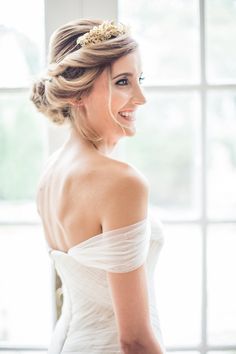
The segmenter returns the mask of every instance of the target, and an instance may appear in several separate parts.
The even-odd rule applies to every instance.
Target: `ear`
[[[72,99],[67,102],[69,103],[73,106],[82,106],[83,105],[83,101],[82,98],[78,98],[80,99]]]

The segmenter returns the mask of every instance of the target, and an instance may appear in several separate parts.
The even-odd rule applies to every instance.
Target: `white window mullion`
[[[86,18],[98,19],[109,20],[117,20],[118,16],[118,0],[108,0],[110,1],[104,0],[95,1],[93,0],[82,0],[83,5],[83,17]]]
[[[74,20],[83,16],[83,0],[71,0],[67,2],[63,0],[45,0],[45,33],[46,53],[48,49],[49,40],[50,36],[55,29],[69,21]]]
[[[201,338],[202,336],[201,345],[201,352],[202,354],[206,353],[207,347],[207,247],[207,239],[206,241],[207,233],[207,201],[206,197],[207,185],[206,186],[207,178],[206,176],[207,172],[207,168],[206,163],[207,159],[206,140],[206,126],[207,128],[206,119],[206,112],[207,108],[206,95],[206,48],[205,13],[205,0],[199,0],[199,14],[200,46],[200,58],[201,88],[200,92],[201,100],[201,148],[202,170],[202,174],[201,189],[202,193],[201,204],[202,230],[202,312],[201,317],[202,315]]]
[[[77,18],[83,17],[83,0],[70,0],[69,3],[63,0],[45,0],[45,39],[46,47],[45,54],[47,58],[48,54],[48,50],[49,40],[51,35],[55,29],[69,21],[74,20]],[[48,133],[48,155],[51,155],[55,150],[61,146],[67,135],[67,130],[65,127],[57,126],[53,123],[47,121],[48,127],[47,131]],[[46,65],[47,61],[46,59]]]

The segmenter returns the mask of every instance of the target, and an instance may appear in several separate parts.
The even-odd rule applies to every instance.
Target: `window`
[[[47,133],[45,124],[41,116],[36,113],[29,100],[29,88],[32,79],[42,68],[45,60],[44,41],[44,2],[40,0],[35,2],[28,0],[17,1],[9,0],[1,7],[0,20],[0,44],[1,48],[0,65],[0,276],[1,290],[0,313],[0,351],[5,350],[9,353],[15,353],[18,349],[23,353],[33,353],[41,348],[44,354],[49,341],[53,322],[52,304],[50,296],[51,286],[51,269],[41,234],[42,230],[34,202],[36,185],[40,170],[47,154]]]
[[[236,351],[236,289],[235,280],[236,259],[235,255],[236,243],[236,190],[235,185],[236,173],[236,48],[234,44],[236,36],[236,2],[232,0],[174,0],[146,1],[142,0],[130,1],[120,0],[118,15],[120,21],[131,25],[133,34],[138,40],[141,49],[145,81],[143,85],[147,100],[146,105],[139,109],[138,119],[139,129],[132,141],[127,139],[124,150],[124,158],[141,169],[150,181],[151,199],[152,208],[165,224],[166,242],[161,254],[156,273],[156,292],[164,340],[168,351],[195,353],[211,353],[217,350],[229,354]]]
[[[141,46],[145,81],[143,85],[148,100],[147,104],[139,109],[137,135],[131,139],[126,139],[119,150],[120,156],[140,168],[149,180],[151,189],[151,203],[154,213],[164,222],[166,239],[165,245],[161,253],[156,273],[157,300],[165,343],[168,351],[192,354],[236,353],[235,320],[236,316],[235,255],[236,244],[235,203],[236,146],[235,142],[236,122],[236,47],[234,43],[236,32],[236,0],[129,0],[70,0],[70,7],[67,2],[55,0],[21,1],[9,0],[2,6],[0,16],[0,43],[1,49],[0,64],[0,278],[1,288],[0,315],[0,352],[5,353],[45,353],[55,319],[55,300],[51,295],[53,286],[51,269],[42,236],[43,232],[34,201],[37,180],[46,157],[62,144],[66,131],[62,128],[49,124],[43,116],[37,113],[28,100],[28,90],[32,77],[44,67],[45,57],[44,31],[47,42],[53,30],[58,26],[77,17],[85,17],[109,19],[116,18],[125,23],[129,23]]]

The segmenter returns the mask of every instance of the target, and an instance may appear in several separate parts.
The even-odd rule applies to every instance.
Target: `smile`
[[[122,111],[124,112],[119,112],[119,115],[125,119],[129,121],[133,121],[137,119],[134,117],[134,112],[130,111],[129,112],[127,111]]]

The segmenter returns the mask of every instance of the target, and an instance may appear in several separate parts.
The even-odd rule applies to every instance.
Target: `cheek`
[[[120,108],[127,103],[128,100],[129,102],[130,97],[130,93],[127,91],[125,91],[115,90],[112,95],[112,107],[115,109],[119,110],[119,108]]]
[[[105,96],[99,93],[97,94],[92,96],[89,101],[87,106],[89,107],[89,111],[93,113],[97,113],[99,111],[104,109],[104,107],[106,107],[107,100]]]

